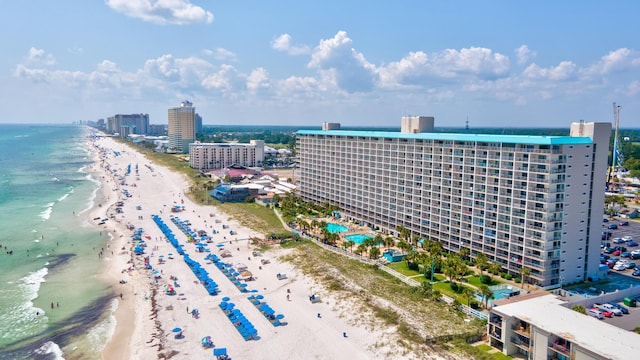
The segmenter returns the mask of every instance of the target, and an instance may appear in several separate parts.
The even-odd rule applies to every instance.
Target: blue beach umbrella
[[[183,330],[179,327],[177,327],[173,329],[172,332],[177,333],[182,331]]]

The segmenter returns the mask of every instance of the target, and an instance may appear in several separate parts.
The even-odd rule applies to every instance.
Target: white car
[[[623,314],[621,310],[617,308],[610,304],[604,304],[599,308],[605,310],[612,312],[615,316],[622,316]]]
[[[624,240],[624,242],[628,242],[633,240],[633,237],[631,236],[625,236],[621,238],[623,239],[621,240]]]
[[[633,255],[640,255],[640,249],[636,250],[634,250],[630,253]]]
[[[620,271],[624,271],[626,268],[626,264],[621,262],[618,262],[614,265],[613,270]]]

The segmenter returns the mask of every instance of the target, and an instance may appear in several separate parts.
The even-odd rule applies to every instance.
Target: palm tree
[[[465,286],[463,286],[462,290],[462,294],[466,297],[467,301],[467,306],[471,306],[470,305],[471,300],[475,293],[475,290],[469,287]]]
[[[369,250],[369,257],[373,259],[377,259],[380,255],[380,251],[379,247],[375,246]]]
[[[484,304],[485,308],[488,308],[488,304],[489,300],[493,299],[494,297],[493,293],[489,287],[489,286],[485,284],[481,284],[479,287],[479,291],[482,296],[483,296]]]
[[[355,242],[351,240],[348,240],[343,243],[346,244],[349,248],[352,253],[353,252],[352,248],[355,243]]]
[[[489,269],[490,273],[495,274],[493,273],[498,273],[502,270],[502,266],[498,263],[496,262],[494,262],[489,265]],[[492,281],[493,280],[493,276],[491,276]]]
[[[395,244],[395,240],[391,237],[389,236],[384,239],[384,244],[387,248],[388,249]]]
[[[476,256],[475,260],[476,266],[480,271],[480,276],[482,277],[484,270],[488,269],[489,265],[488,259],[486,255],[483,253],[478,253]]]
[[[458,254],[462,258],[460,259],[467,260],[470,254],[470,252],[469,248],[463,247],[459,250]]]
[[[530,269],[523,266],[522,268],[521,266],[521,272],[520,270],[521,275],[522,283],[525,284],[525,288],[528,283],[527,280],[531,273],[531,271]]]
[[[355,253],[359,255],[362,255],[362,253],[366,253],[367,251],[367,247],[363,244],[359,244],[357,248],[356,249]]]

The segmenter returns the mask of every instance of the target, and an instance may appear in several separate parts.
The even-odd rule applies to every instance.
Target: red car
[[[613,312],[603,309],[600,309],[601,312],[603,316],[610,318],[612,318],[614,316]]]
[[[620,250],[616,250],[612,252],[611,255],[616,256],[620,256],[621,253]]]

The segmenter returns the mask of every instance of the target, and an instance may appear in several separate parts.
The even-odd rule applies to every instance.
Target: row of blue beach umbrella
[[[171,230],[158,215],[152,215],[153,220],[158,226],[179,254],[183,256],[184,260],[205,288],[210,295],[218,295],[218,286],[216,282],[208,276],[208,272],[196,261],[190,258],[188,254],[185,254],[182,243],[180,245]]]

